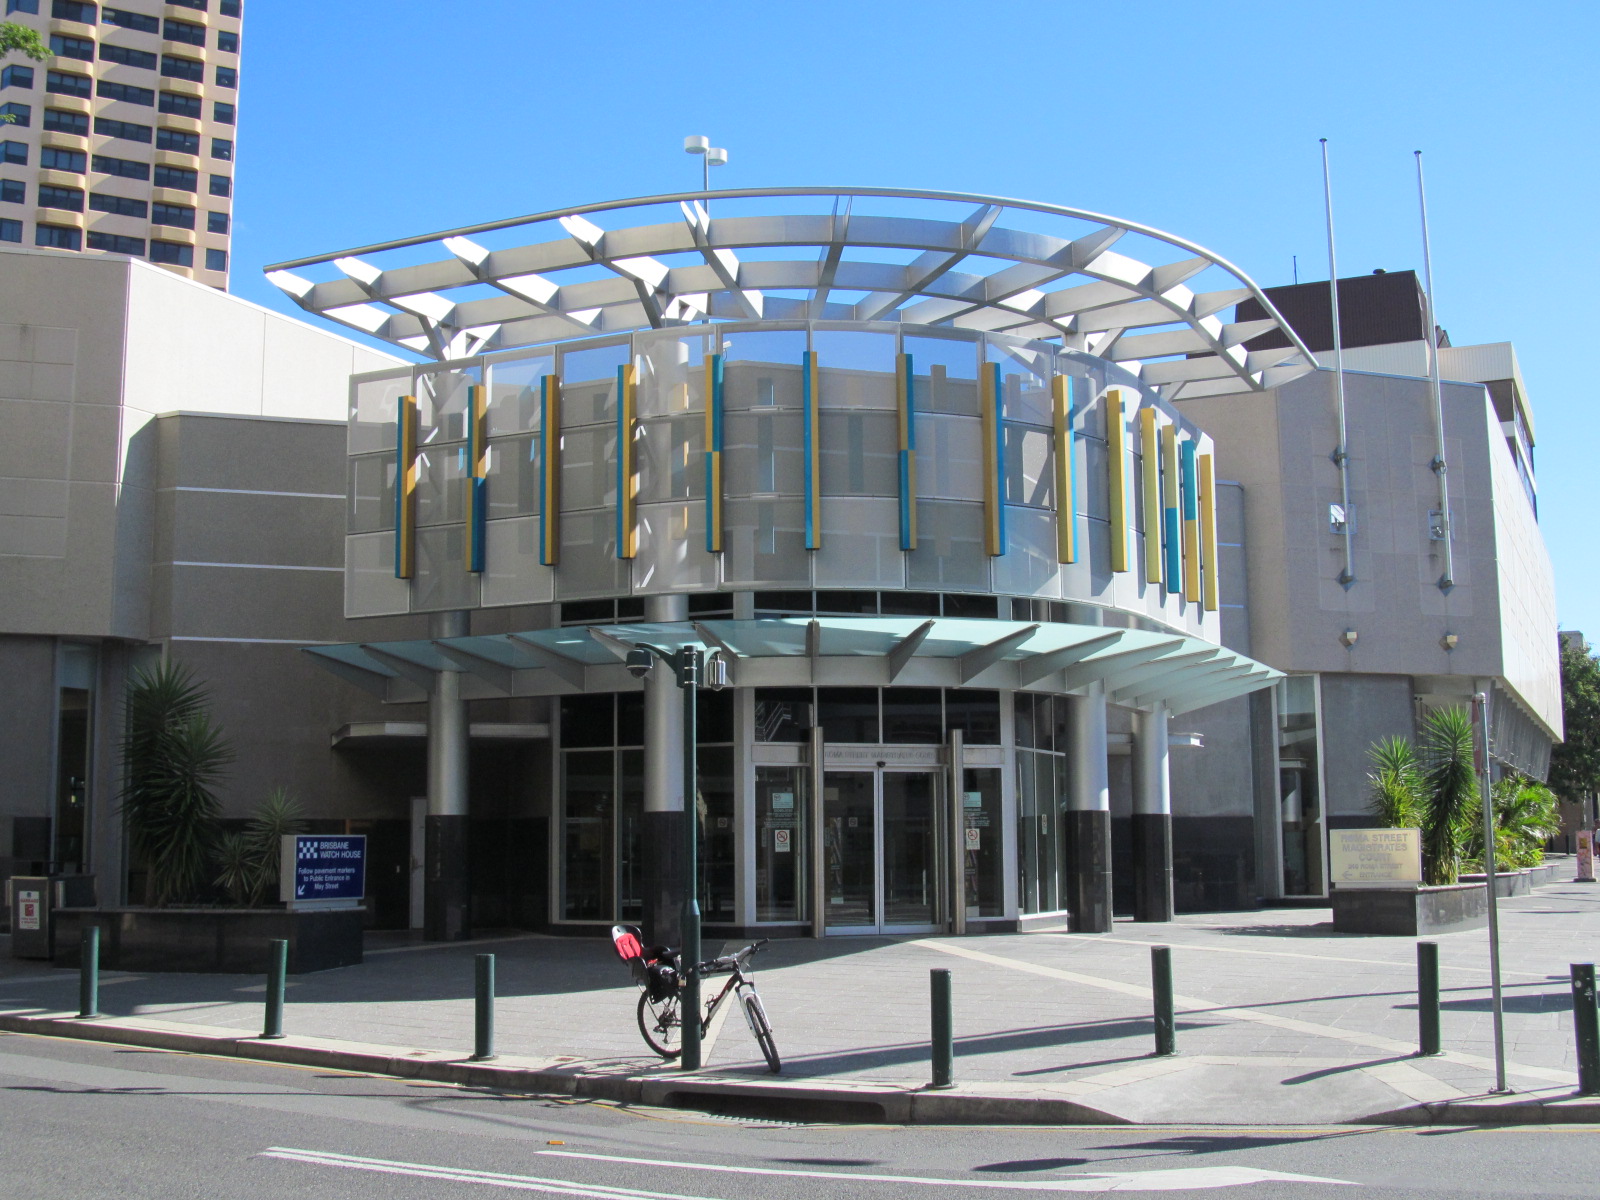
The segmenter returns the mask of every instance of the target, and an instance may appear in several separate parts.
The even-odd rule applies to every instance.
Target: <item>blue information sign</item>
[[[286,901],[358,901],[364,898],[365,880],[366,835],[327,836],[321,835],[288,835],[283,840],[282,899]]]

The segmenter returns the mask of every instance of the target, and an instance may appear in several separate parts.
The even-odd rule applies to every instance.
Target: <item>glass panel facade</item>
[[[490,369],[491,400],[487,419],[489,438],[533,431],[538,428],[541,409],[542,377],[554,374],[554,354],[545,353],[494,362]]]
[[[1067,782],[1067,741],[1068,698],[1018,693],[1013,695],[1017,774],[1019,910],[1024,914],[1059,911],[1063,903],[1063,814]]]
[[[613,842],[617,786],[615,756],[611,750],[564,752],[562,799],[558,827],[560,916],[568,920],[609,920],[615,911],[613,865],[615,858]]]
[[[962,853],[965,909],[967,918],[1003,916],[1002,772],[997,768],[968,768],[963,771],[962,814]]]
[[[1325,896],[1327,889],[1324,848],[1324,828],[1321,786],[1318,679],[1313,674],[1287,677],[1278,684],[1278,739],[1279,799],[1285,895]]]
[[[808,906],[810,838],[806,789],[808,774],[802,767],[762,766],[756,768],[756,789],[754,801],[755,835],[755,920],[760,921],[799,921],[809,918]]]

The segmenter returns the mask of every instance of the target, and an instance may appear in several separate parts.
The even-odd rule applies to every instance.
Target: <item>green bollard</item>
[[[481,1061],[494,1058],[494,1020],[493,1009],[495,986],[495,956],[491,954],[477,954],[475,960],[475,1032],[473,1061]]]
[[[265,1018],[262,1039],[283,1039],[283,1015],[287,968],[288,940],[277,939],[270,942],[269,967],[265,1004]]]
[[[1151,955],[1155,1049],[1155,1056],[1168,1056],[1176,1054],[1174,1005],[1170,946],[1153,946]]]
[[[1577,1092],[1581,1095],[1600,1095],[1600,1010],[1597,1006],[1596,977],[1594,963],[1570,964],[1579,1081]]]
[[[948,1088],[952,1086],[954,1052],[951,972],[947,969],[931,969],[930,974],[932,1018],[931,1088]]]
[[[1438,943],[1429,941],[1419,941],[1417,945],[1419,1046],[1418,1056],[1434,1056],[1441,1053],[1441,1023],[1439,957]]]
[[[78,1019],[91,1019],[103,1016],[98,1009],[99,959],[100,928],[92,924],[83,928],[81,936],[80,962],[79,999]]]

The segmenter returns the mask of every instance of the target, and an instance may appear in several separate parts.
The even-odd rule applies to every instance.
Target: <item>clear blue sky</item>
[[[1331,140],[1341,274],[1421,267],[1412,150],[1426,154],[1439,316],[1455,343],[1514,341],[1537,419],[1542,524],[1555,561],[1560,622],[1600,640],[1600,565],[1596,565],[1594,384],[1597,236],[1600,7],[1591,0],[1514,6],[1480,1],[1196,4],[1185,0],[1006,2],[879,0],[733,3],[505,0],[394,0],[372,3],[246,0],[233,281],[239,295],[297,313],[260,275],[261,264],[395,237],[589,201],[698,187],[700,166],[680,150],[683,136],[700,132],[731,151],[731,164],[713,171],[720,186],[878,185],[971,191],[1049,201],[1152,224],[1208,246],[1266,285],[1289,282],[1293,255],[1304,279],[1326,277],[1318,137]]]

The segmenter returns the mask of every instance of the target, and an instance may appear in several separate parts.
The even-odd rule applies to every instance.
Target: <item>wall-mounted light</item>
[[[1351,629],[1346,629],[1339,637],[1339,641],[1347,648],[1353,647],[1358,638],[1358,631]]]
[[[1443,649],[1448,652],[1454,650],[1458,643],[1458,635],[1451,633],[1446,633],[1440,639],[1440,644]]]

